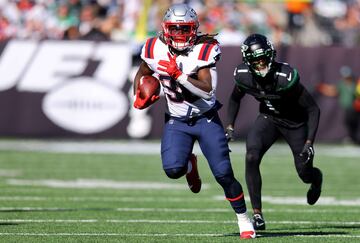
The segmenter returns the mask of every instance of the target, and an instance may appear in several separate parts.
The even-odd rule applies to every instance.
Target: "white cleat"
[[[246,212],[241,214],[236,214],[238,219],[238,224],[240,231],[240,239],[252,239],[256,237],[256,233],[255,231],[252,223]]]

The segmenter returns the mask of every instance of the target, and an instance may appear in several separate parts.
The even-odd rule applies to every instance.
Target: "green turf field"
[[[240,241],[236,218],[218,185],[213,178],[203,156],[199,155],[199,167],[204,186],[203,190],[198,194],[193,194],[187,189],[185,178],[171,180],[166,177],[161,168],[160,155],[155,153],[147,154],[135,154],[129,150],[129,154],[103,153],[55,153],[20,151],[15,148],[0,151],[0,242],[236,242]],[[264,215],[267,222],[267,231],[258,232],[258,238],[253,242],[360,242],[360,160],[356,148],[352,147],[348,150],[339,150],[339,146],[329,146],[325,149],[316,150],[316,163],[324,172],[324,184],[322,197],[317,206],[307,206],[305,197],[308,186],[303,184],[297,177],[288,148],[284,146],[274,146],[265,157],[262,164],[264,207]],[[233,146],[232,161],[237,177],[243,185],[247,196],[244,179],[243,146]],[[247,200],[248,209],[251,203]]]

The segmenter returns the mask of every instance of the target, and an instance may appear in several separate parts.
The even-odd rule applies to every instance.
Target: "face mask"
[[[254,61],[251,65],[256,74],[264,78],[269,71],[269,65],[268,65],[266,60],[262,59],[261,59],[257,61]]]

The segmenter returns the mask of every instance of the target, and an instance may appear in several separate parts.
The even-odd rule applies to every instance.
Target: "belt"
[[[216,101],[213,107],[207,111],[200,115],[192,117],[179,117],[171,116],[170,114],[166,113],[165,114],[165,123],[172,119],[187,123],[190,125],[192,125],[197,121],[200,119],[205,118],[210,118],[217,114],[217,112],[222,106],[222,104],[218,101]]]

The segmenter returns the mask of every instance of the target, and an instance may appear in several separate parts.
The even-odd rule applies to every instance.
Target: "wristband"
[[[183,85],[188,82],[188,75],[187,75],[183,73],[177,78],[177,80],[176,81]]]

